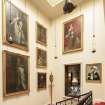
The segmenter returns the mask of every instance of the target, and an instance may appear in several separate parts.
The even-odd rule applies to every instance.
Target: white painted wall
[[[58,59],[55,60],[55,64],[54,65],[55,69],[53,68],[55,76],[55,80],[54,95],[54,100],[56,100],[64,96],[64,65],[67,64],[77,63],[81,63],[81,91],[85,91],[92,90],[93,92],[94,100],[105,100],[105,46],[104,48],[105,42],[105,28],[104,13],[103,4],[103,0],[94,0],[95,6],[93,7],[93,0],[89,0],[85,3],[80,5],[82,6],[80,7],[79,7],[70,14],[65,15],[61,17],[60,17],[53,21],[52,30],[53,34],[56,34],[56,37],[55,36],[56,42],[55,40],[56,46],[56,51],[55,49],[56,54],[54,55],[58,56]],[[83,33],[83,51],[74,53],[62,54],[62,43],[63,27],[63,23],[79,15],[83,15],[84,17],[83,28],[84,26]],[[96,62],[102,63],[102,83],[86,83],[86,77],[85,79],[86,69],[86,64],[94,63],[98,63]],[[93,10],[95,11],[95,26],[96,44],[96,53],[93,54],[91,51],[92,51],[92,44],[93,26]],[[56,33],[55,32],[56,29]]]
[[[81,89],[82,91],[93,90],[94,96],[94,100],[105,100],[105,56],[104,58],[105,52],[105,47],[104,49],[105,39],[105,25],[103,10],[104,12],[103,5],[103,0],[95,0],[95,26],[96,44],[96,48],[97,52],[95,54],[91,53],[92,48],[92,44],[93,24],[93,10],[92,5],[93,7],[92,1],[94,0],[90,0],[85,3],[79,8],[79,7],[70,14],[68,14],[58,18],[52,22],[52,25],[50,22],[45,16],[36,9],[35,8],[32,3],[28,0],[27,7],[25,10],[25,6],[24,1],[26,0],[11,0],[16,6],[29,15],[29,52],[22,51],[18,49],[9,47],[2,45],[2,34],[3,36],[2,29],[2,0],[0,0],[0,86],[0,105],[43,105],[48,102],[49,102],[50,99],[49,94],[49,78],[47,78],[47,90],[42,91],[38,92],[37,89],[37,71],[43,72],[47,72],[47,76],[49,76],[49,73],[52,71],[54,75],[54,80],[53,91],[54,89],[53,96],[53,101],[61,99],[64,95],[64,65],[67,64],[77,63],[81,63]],[[29,55],[30,57],[30,91],[29,95],[15,97],[5,100],[3,100],[3,85],[2,77],[3,79],[2,70],[2,50],[5,50],[3,49],[7,50],[22,54]],[[83,34],[84,38],[83,39],[83,44],[84,48],[82,52],[79,52],[70,54],[70,53],[63,55],[62,52],[62,42],[63,28],[63,24],[64,22],[73,18],[82,14],[83,14],[84,16],[84,21],[83,26],[84,24]],[[85,65],[88,63],[96,63],[94,62],[98,62],[103,64],[102,71],[102,83],[100,84],[90,83],[86,83],[85,78],[85,73],[86,69]],[[47,28],[48,32],[48,44],[47,48],[41,46],[37,44],[36,43],[36,39],[35,22],[37,21]],[[41,70],[36,69],[36,52],[35,47],[40,47],[47,50],[48,54],[48,66],[47,70]],[[54,56],[56,56],[59,58],[54,60]]]
[[[51,53],[53,53],[49,51],[50,45],[51,47],[50,40],[50,35],[51,37],[50,29],[50,25],[51,25],[49,20],[41,13],[36,9],[35,10],[35,6],[29,1],[31,0],[26,0],[26,9],[25,6],[25,0],[12,0],[10,1],[18,7],[18,8],[24,12],[26,12],[29,17],[28,23],[29,25],[29,51],[27,52],[14,48],[8,46],[2,45],[2,34],[3,36],[2,29],[2,0],[0,0],[0,105],[43,105],[47,102],[49,101],[49,78],[47,78],[47,90],[37,91],[37,73],[38,71],[42,72],[46,72],[48,77],[50,72],[52,68],[52,58]],[[2,50],[6,50],[22,54],[30,56],[30,64],[29,68],[30,74],[30,91],[29,95],[24,95],[16,97],[17,96],[7,99],[8,100],[4,100],[3,95],[3,85],[2,77],[3,79],[2,70]],[[47,48],[41,46],[37,44],[36,43],[36,33],[35,29],[36,29],[35,23],[36,21],[43,25],[43,26],[47,28],[48,44]],[[47,69],[43,70],[39,69],[41,70],[36,69],[36,47],[39,47],[43,49],[46,49],[48,54],[48,65]]]

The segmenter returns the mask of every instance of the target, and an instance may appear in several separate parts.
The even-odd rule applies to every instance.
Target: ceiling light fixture
[[[72,12],[76,7],[77,6],[73,4],[71,0],[65,0],[65,4],[63,8],[64,14],[66,14]]]

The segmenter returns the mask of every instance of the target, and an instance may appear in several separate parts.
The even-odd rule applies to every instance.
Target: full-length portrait
[[[83,49],[82,46],[83,48],[82,41],[83,41],[82,38],[83,37],[82,32],[83,31],[82,27],[83,21],[82,23],[83,19],[83,16],[78,16],[80,17],[75,17],[77,18],[72,19],[69,21],[64,23],[64,28],[63,43],[63,53],[73,52],[82,50]]]
[[[38,68],[46,68],[47,66],[47,54],[46,50],[45,50],[38,48],[36,50],[37,54],[37,58],[36,56],[37,60],[36,58],[37,64],[36,63],[37,67]]]
[[[4,73],[3,71],[4,75],[3,74],[4,82],[3,80],[4,84],[4,96],[8,96],[15,95],[23,93],[28,93],[29,91],[29,81],[28,66],[28,58],[29,57],[18,54],[6,51],[4,51],[3,54],[3,69]]]
[[[7,0],[3,0],[4,5],[3,6],[3,43],[14,47],[19,48],[23,50],[28,50],[28,30],[27,17],[28,19],[27,15],[20,10],[16,7],[9,1]]]
[[[95,63],[93,64],[87,64],[86,67],[86,81],[89,82],[94,82],[92,83],[97,82],[95,83],[99,82],[100,83],[101,82],[102,74],[102,64],[100,63]]]
[[[45,46],[47,45],[47,32],[46,28],[41,25],[42,24],[37,23],[37,43],[41,44]]]

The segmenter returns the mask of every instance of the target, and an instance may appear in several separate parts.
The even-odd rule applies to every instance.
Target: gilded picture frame
[[[66,64],[65,67],[65,96],[73,96],[80,95],[81,91],[81,63],[74,63],[70,64]]]
[[[72,52],[82,51],[83,49],[83,15],[81,15],[79,16],[74,18],[66,22],[64,22],[63,27],[63,54],[68,53],[74,53]]]
[[[11,4],[11,1],[5,0],[3,0],[3,44],[13,47],[27,51],[28,51],[28,15],[15,6],[12,2]]]
[[[39,68],[47,68],[47,51],[37,47],[36,50],[36,67]]]
[[[46,73],[38,72],[37,77],[37,89],[38,91],[43,90],[45,90],[47,87],[47,77]]]
[[[86,64],[86,82],[93,83],[101,83],[102,81],[102,63],[94,63],[92,64]]]
[[[7,51],[3,51],[3,96],[6,97],[15,96],[20,95],[29,94],[29,57],[24,55],[19,54]]]
[[[36,38],[36,42],[44,46],[47,46],[47,28],[46,28],[42,25],[40,23],[36,22],[36,35],[37,33]]]

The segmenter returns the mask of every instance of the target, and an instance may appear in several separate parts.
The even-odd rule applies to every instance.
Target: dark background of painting
[[[38,89],[41,89],[46,88],[46,73],[38,73]],[[42,76],[43,78],[44,79],[41,78]]]
[[[42,26],[39,24],[37,24],[37,41],[42,44],[46,45],[47,41],[46,43],[46,36],[47,38],[46,33],[46,29]]]
[[[47,64],[47,58],[46,51],[39,49],[37,49],[37,64],[39,66],[46,66]],[[39,62],[38,63],[39,59],[41,59],[41,62]]]
[[[25,75],[25,80],[27,81],[25,81],[27,89],[26,87],[26,91],[28,88],[28,58],[24,56],[20,56],[12,54],[7,54],[6,57],[6,93],[12,93],[22,91],[24,90],[20,85],[19,89],[16,89],[18,79],[17,81],[17,71],[16,73],[17,65],[17,58],[20,58],[21,60],[21,65],[25,65],[24,66],[25,73],[24,71]]]

